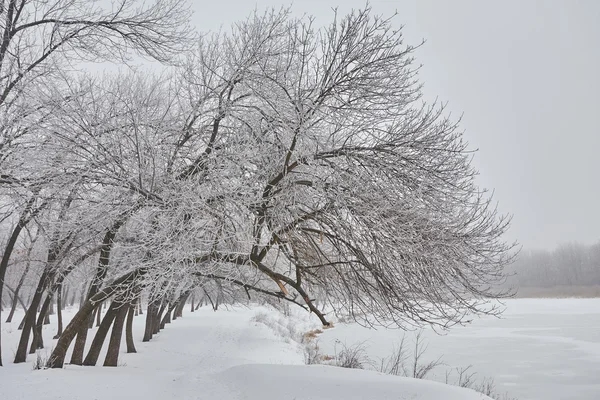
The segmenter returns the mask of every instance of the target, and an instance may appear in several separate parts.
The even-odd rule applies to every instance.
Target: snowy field
[[[278,399],[315,400],[319,399],[370,400],[394,399],[431,400],[481,400],[487,397],[475,392],[434,382],[390,376],[371,371],[345,369],[318,365],[304,366],[304,346],[289,338],[319,325],[304,313],[291,319],[267,313],[265,308],[220,310],[216,313],[206,307],[194,313],[184,310],[184,318],[175,321],[148,343],[136,342],[138,354],[121,354],[118,368],[66,366],[63,370],[33,371],[35,356],[30,355],[27,364],[13,365],[12,359],[18,338],[17,323],[3,324],[2,342],[5,367],[0,370],[0,384],[3,400],[34,399],[147,399],[230,399],[265,400]],[[519,400],[600,400],[600,299],[580,300],[514,300],[507,302],[508,308],[503,319],[488,318],[477,320],[470,326],[457,328],[445,336],[437,336],[429,332],[425,334],[429,347],[424,357],[426,361],[443,356],[444,365],[438,367],[430,377],[444,381],[446,371],[470,365],[478,377],[494,377],[497,390]],[[350,324],[336,323],[335,328],[327,330],[316,339],[322,354],[335,354],[343,343],[349,346],[362,343],[373,363],[381,357],[385,357],[402,338],[401,331],[369,330]],[[135,320],[136,338],[142,338],[143,316]],[[50,345],[55,326],[45,326],[45,342]],[[407,332],[405,342],[410,343],[415,335]]]

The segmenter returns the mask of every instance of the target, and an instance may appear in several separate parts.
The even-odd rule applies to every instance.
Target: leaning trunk
[[[115,319],[112,330],[107,353],[103,366],[112,366],[116,367],[118,362],[118,358],[120,347],[125,318],[129,309],[129,307],[125,304],[121,303],[120,307],[117,309],[117,313]]]
[[[127,353],[135,353],[137,352],[135,347],[133,335],[133,323],[136,307],[135,303],[130,305],[127,316],[126,327],[126,337]]]
[[[167,311],[162,318],[160,324],[160,329],[164,329],[165,325],[171,323],[171,314],[175,307],[175,304],[172,304],[167,310]]]
[[[91,318],[91,316],[88,316],[84,324],[81,325],[78,329],[77,335],[75,343],[71,357],[70,363],[74,365],[82,365],[83,361],[83,356],[85,349],[85,344],[87,340],[87,336],[89,327],[89,322],[88,322]],[[91,312],[93,315],[93,310]]]
[[[94,297],[99,291],[107,272],[112,248],[116,234],[125,221],[124,217],[115,222],[111,228],[104,234],[95,276],[91,283],[86,298],[84,290],[82,293],[82,302],[79,304],[83,304],[83,299],[87,298],[88,301]],[[71,358],[71,364],[82,365],[83,354],[85,350],[85,345],[87,338],[87,329],[92,327],[94,319],[93,315],[86,320],[87,324],[79,328],[76,341]],[[102,310],[98,306],[98,319]]]
[[[105,302],[103,302],[97,307],[96,314],[96,327],[99,327],[101,323],[102,315],[102,310],[105,306]],[[93,324],[93,319],[92,317],[91,322],[89,327],[91,328]]]
[[[12,322],[12,319],[16,310],[19,301],[21,301],[24,310],[26,311],[27,307],[23,303],[19,296],[20,291],[25,281],[25,279],[29,271],[31,264],[30,257],[33,246],[27,250],[27,262],[24,270],[14,291],[13,295],[13,299],[10,311],[6,321],[8,323]]]
[[[47,366],[51,368],[63,368],[66,353],[71,343],[82,326],[87,329],[87,320],[98,302],[102,301],[113,295],[116,289],[133,281],[144,274],[145,270],[140,269],[128,273],[115,280],[112,284],[108,286],[99,292],[93,297],[82,304],[79,311],[67,326],[57,343],[48,361]]]
[[[57,296],[57,311],[58,327],[57,334],[52,338],[54,339],[58,339],[62,333],[63,329],[62,311],[63,309],[62,292],[63,292],[62,288],[62,284],[60,284],[58,289]]]
[[[160,308],[156,315],[153,319],[153,334],[156,334],[160,332],[161,327],[160,325],[161,317],[163,314],[168,305],[165,301],[163,303]]]
[[[44,284],[47,278],[46,274],[43,274],[39,282],[31,303],[24,318],[24,322],[19,343],[17,349],[15,356],[14,363],[21,363],[26,361],[28,342],[29,344],[30,333],[36,323],[36,316],[38,307],[41,301],[44,289]]]
[[[154,320],[157,319],[156,315],[158,310],[156,309],[158,308],[154,302],[150,302],[147,308],[145,328],[144,336],[142,341],[145,342],[150,341],[153,335],[154,331],[154,324],[155,326]]]
[[[2,258],[0,261],[0,300],[2,297],[5,277],[9,262],[11,256],[19,236],[21,232],[33,215],[29,215],[37,197],[34,194],[29,200],[26,207],[21,215],[18,223],[13,230],[4,250]],[[2,328],[1,327],[1,319],[0,322],[0,366],[2,366],[1,337]]]
[[[42,306],[36,323],[33,329],[33,339],[30,348],[29,353],[32,354],[38,349],[42,349],[44,345],[43,340],[42,330],[45,319],[49,311],[49,308],[52,301],[52,293],[49,293],[46,298]]]
[[[173,318],[174,319],[182,317],[183,310],[185,306],[187,300],[189,296],[189,292],[186,292],[180,296],[177,307],[175,308],[175,312]]]
[[[83,362],[83,365],[88,366],[95,366],[96,364],[103,345],[109,330],[118,313],[121,304],[118,300],[114,300],[105,315],[100,326],[97,331],[87,355]]]

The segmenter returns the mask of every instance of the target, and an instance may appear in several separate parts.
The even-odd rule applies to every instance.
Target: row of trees
[[[581,286],[600,285],[600,242],[589,246],[576,243],[564,244],[551,251],[543,250],[522,251],[516,260],[507,271],[512,274],[506,282],[516,287],[537,287],[548,288],[556,286]]]
[[[324,305],[368,325],[432,324],[444,327],[463,322],[469,313],[496,312],[485,305],[488,299],[504,295],[497,288],[512,257],[512,246],[501,241],[509,220],[497,214],[488,195],[476,187],[470,154],[456,123],[445,117],[441,106],[423,104],[412,56],[414,48],[403,44],[401,32],[394,29],[390,20],[373,15],[369,8],[335,19],[328,27],[317,29],[309,17],[295,18],[286,10],[257,13],[234,25],[230,31],[197,37],[186,26],[186,4],[178,0],[156,0],[152,3],[123,0],[108,10],[88,1],[64,0],[45,2],[9,0],[2,9],[4,39],[0,51],[3,93],[0,99],[0,221],[3,234],[0,278],[27,279],[26,266],[37,271],[37,283],[29,301],[15,362],[24,362],[27,354],[42,346],[41,326],[56,293],[85,284],[79,311],[60,335],[48,365],[60,368],[73,342],[72,364],[95,365],[98,354],[83,356],[88,329],[101,304],[111,300],[91,347],[97,350],[113,326],[106,365],[115,365],[125,320],[143,301],[147,309],[146,341],[194,292],[230,303],[268,298],[279,304],[293,303],[315,313],[326,326]],[[164,64],[157,75],[126,72],[97,76],[77,69],[77,62],[95,60],[128,61],[133,51]]]

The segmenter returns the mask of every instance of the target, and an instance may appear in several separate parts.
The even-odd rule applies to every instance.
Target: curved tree
[[[367,8],[337,19],[327,28],[316,29],[309,18],[293,18],[286,10],[256,14],[234,26],[230,33],[202,37],[195,51],[184,54],[188,59],[157,76],[132,73],[100,79],[87,76],[69,77],[39,98],[52,100],[53,110],[35,125],[38,143],[43,138],[44,164],[61,190],[41,188],[38,196],[22,196],[21,204],[29,204],[45,216],[38,221],[57,243],[96,245],[100,252],[90,287],[79,311],[63,332],[48,365],[61,368],[69,345],[77,337],[72,363],[96,364],[99,351],[112,325],[109,365],[115,365],[127,310],[140,297],[148,299],[145,342],[180,313],[189,293],[200,291],[216,303],[248,301],[260,297],[298,305],[315,313],[326,326],[326,309],[351,316],[363,324],[393,326],[429,324],[444,327],[467,321],[470,313],[497,313],[487,300],[506,295],[496,287],[504,278],[504,267],[513,259],[512,245],[501,240],[510,219],[498,214],[487,191],[478,188],[469,150],[456,123],[445,116],[442,106],[423,103],[413,59],[414,47],[405,45],[400,31],[394,29],[391,20],[376,16]],[[82,360],[89,322],[101,302],[113,299],[91,354]],[[55,213],[64,200],[50,194],[67,192],[76,183],[86,189],[62,221]],[[59,271],[70,271],[71,266],[54,263],[50,281],[39,286],[50,293],[61,281]],[[147,50],[152,41],[132,41],[142,51],[162,61],[162,46]],[[5,185],[35,181],[26,174],[2,177]],[[61,259],[77,260],[79,252],[61,244]],[[84,44],[89,44],[91,25],[80,21]],[[36,309],[30,311],[30,325],[35,321]],[[61,29],[77,25],[62,21]],[[111,48],[101,46],[99,56]],[[40,208],[46,198],[48,210]],[[175,5],[177,1],[156,3]]]
[[[311,300],[311,289],[321,288],[336,311],[346,313],[367,324],[429,323],[445,327],[463,321],[469,313],[495,313],[496,309],[487,307],[488,299],[506,295],[496,288],[504,280],[503,268],[512,260],[512,246],[501,240],[510,220],[498,214],[485,190],[477,188],[470,152],[456,123],[444,116],[443,107],[423,104],[412,56],[414,48],[403,44],[401,33],[393,29],[390,20],[376,17],[367,9],[349,14],[326,29],[314,30],[309,19],[293,20],[285,12],[257,15],[235,26],[232,34],[203,42],[190,75],[196,88],[212,84],[215,100],[201,102],[213,106],[212,128],[206,134],[208,146],[181,175],[206,187],[205,192],[213,192],[209,207],[226,218],[210,250],[194,259],[203,268],[223,268],[214,275],[247,283],[258,271],[286,296],[298,296],[325,321]],[[215,188],[200,180],[214,173],[221,187]]]

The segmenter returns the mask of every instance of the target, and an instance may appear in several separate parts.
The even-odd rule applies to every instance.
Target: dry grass
[[[304,342],[308,342],[316,338],[319,334],[323,333],[323,331],[319,329],[314,329],[303,334],[303,336]]]

